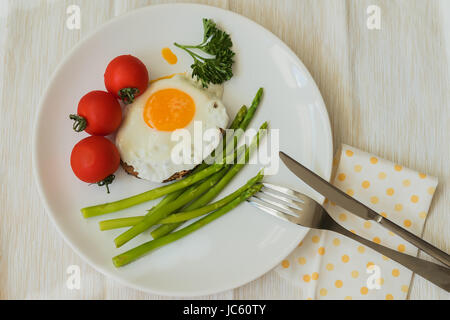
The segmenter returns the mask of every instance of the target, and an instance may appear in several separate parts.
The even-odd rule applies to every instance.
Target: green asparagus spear
[[[229,195],[213,203],[195,210],[191,211],[186,211],[173,214],[159,221],[160,224],[165,224],[181,222],[187,221],[201,216],[218,209],[230,202],[236,198],[256,183],[262,180],[263,176],[263,170],[261,170],[256,176],[251,179],[244,185]]]
[[[101,221],[99,223],[99,227],[101,231],[103,231],[122,228],[127,227],[131,227],[141,222],[145,217],[146,216],[133,216],[135,217],[120,218]]]
[[[115,267],[122,267],[136,260],[146,254],[158,248],[180,239],[186,236],[208,224],[222,216],[233,209],[247,199],[260,190],[262,185],[258,184],[253,186],[231,202],[188,226],[178,231],[155,240],[152,240],[112,258],[112,260]]]
[[[225,205],[233,200],[250,187],[256,183],[262,180],[263,176],[263,171],[260,171],[256,176],[251,179],[243,186],[231,194],[227,196],[216,202],[193,211],[184,211],[176,213],[170,216],[159,221],[158,223],[162,224],[175,223],[190,220],[198,217],[213,211]],[[135,216],[137,217],[132,217],[115,219],[100,221],[99,226],[101,231],[126,227],[130,227],[135,225],[142,221],[146,216]]]
[[[260,88],[257,92],[252,102],[251,106],[240,124],[239,128],[243,130],[244,131],[246,130],[256,111],[259,105],[263,95],[263,88]]]
[[[233,121],[229,127],[230,130],[235,130],[239,128],[246,115],[248,111],[246,106],[245,105],[241,107],[241,108],[236,115]],[[216,153],[217,149],[213,150],[211,154],[195,169],[197,169],[201,170],[207,167],[212,163],[213,163],[216,156]],[[227,144],[227,137],[225,133],[221,145],[218,147],[222,146],[223,151],[222,149],[219,153],[220,154],[224,154]]]
[[[101,231],[103,231],[121,228],[127,227],[131,227],[137,224],[143,220],[146,216],[136,216],[134,217],[120,218],[101,221],[99,223],[99,227]],[[154,207],[148,211],[147,215],[151,214],[157,209],[175,200],[184,190],[180,190],[172,193],[168,195]],[[191,186],[192,187],[196,187],[201,181]]]
[[[198,186],[189,190],[189,192],[185,192],[173,201],[165,205],[160,207],[149,214],[147,214],[143,220],[139,223],[123,233],[114,239],[117,248],[119,247],[154,225],[155,223],[164,218],[169,214],[185,205],[195,199],[215,185],[226,173],[229,166],[225,166],[221,171],[215,173],[211,178],[206,180]],[[210,168],[213,168],[213,166],[201,171],[202,172],[206,171]]]
[[[127,198],[113,202],[89,207],[80,210],[85,218],[91,217],[122,210],[147,201],[153,200],[165,195],[185,188],[218,172],[223,168],[223,164],[215,164],[197,173],[169,185],[164,186]]]
[[[260,103],[264,92],[263,88],[260,88],[257,92],[252,102],[251,106],[248,110],[243,119],[239,125],[236,129],[231,139],[232,139],[228,145],[224,145],[223,152],[225,154],[222,159],[217,160],[217,159],[221,155],[217,155],[216,159],[216,163],[223,163],[219,160],[225,160],[226,156],[228,150],[234,150],[236,147],[239,140],[244,133],[253,117]],[[230,145],[231,141],[234,143]],[[206,161],[210,164],[212,162]]]
[[[167,196],[151,209],[150,210],[149,209],[147,214],[150,214],[157,209],[175,200],[180,195],[181,195],[184,189],[169,193]],[[197,186],[202,183],[205,179],[204,179],[190,186],[191,189],[191,187],[193,188]]]
[[[244,104],[237,113],[234,119],[228,128],[234,130],[238,128],[245,117],[248,111],[247,107]]]
[[[239,171],[243,168],[245,164],[249,161],[250,155],[259,145],[260,140],[265,133],[268,127],[268,123],[266,121],[260,128],[258,132],[245,152],[238,161],[217,184],[213,187],[207,192],[190,204],[185,210],[193,210],[201,207],[207,204],[219,194]],[[183,223],[175,223],[173,224],[166,224],[159,227],[151,232],[152,237],[156,239],[169,233],[179,227]]]

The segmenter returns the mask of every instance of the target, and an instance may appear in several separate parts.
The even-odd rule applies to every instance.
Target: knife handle
[[[376,221],[387,229],[401,237],[429,255],[434,258],[438,260],[444,264],[448,267],[450,267],[450,256],[446,253],[427,242],[410,232],[406,230],[389,220],[382,217]]]
[[[448,292],[450,292],[450,269],[432,262],[428,261],[405,254],[378,244],[355,234],[349,231],[332,220],[327,229],[336,232],[361,243],[383,255],[397,262]]]

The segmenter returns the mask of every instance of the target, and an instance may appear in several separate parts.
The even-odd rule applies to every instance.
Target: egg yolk
[[[160,131],[172,131],[186,127],[192,120],[195,114],[195,104],[192,98],[184,92],[180,90],[171,88],[172,89],[166,89],[160,90],[151,95],[147,101],[144,109],[143,116],[144,120],[148,126]]]
[[[176,64],[178,60],[176,55],[169,49],[171,48],[163,48],[161,52],[161,53],[163,57],[168,63],[172,65]]]
[[[152,84],[161,80],[168,79],[170,79],[177,75],[184,75],[187,73],[176,73],[169,75],[160,77],[152,80],[150,80],[150,84]]]

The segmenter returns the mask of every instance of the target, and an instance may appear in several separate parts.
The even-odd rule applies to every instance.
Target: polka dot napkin
[[[327,231],[311,230],[299,245],[276,269],[278,274],[300,286],[306,299],[405,299],[411,282],[412,272],[369,248],[339,234]],[[337,187],[387,218],[417,235],[421,236],[427,214],[437,183],[437,179],[401,166],[344,144],[338,152],[333,164],[333,176],[332,183]],[[349,230],[380,244],[414,256],[418,254],[418,249],[393,233],[388,231],[373,221],[367,221],[348,212],[332,202],[325,201],[324,207],[335,220]]]

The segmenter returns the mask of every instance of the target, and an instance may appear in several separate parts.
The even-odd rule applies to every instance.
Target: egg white
[[[153,93],[164,89],[173,88],[184,92],[192,98],[195,104],[195,114],[192,121],[184,128],[194,137],[194,122],[201,121],[203,130],[213,129],[217,130],[226,129],[229,119],[225,106],[221,101],[223,90],[221,86],[213,86],[206,90],[188,76],[189,75],[176,75],[172,78],[159,80],[151,84],[148,89],[131,104],[126,107],[124,119],[116,137],[116,144],[120,153],[122,161],[133,167],[139,178],[157,182],[161,182],[169,178],[176,173],[186,170],[191,170],[199,163],[176,163],[171,159],[172,150],[178,142],[171,140],[172,132],[159,131],[148,126],[144,120],[143,114],[146,103]],[[204,141],[203,146],[206,154],[217,147],[219,141]],[[191,149],[194,153],[194,139],[192,137]]]

